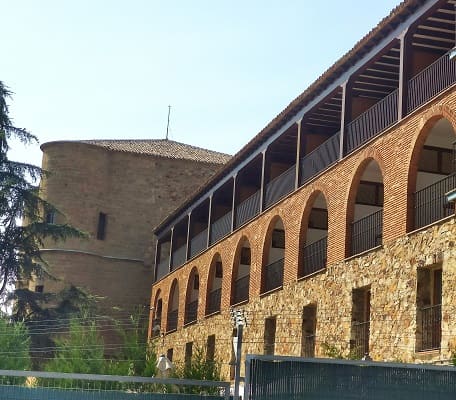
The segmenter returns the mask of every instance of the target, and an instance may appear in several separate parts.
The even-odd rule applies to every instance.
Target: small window
[[[222,262],[217,261],[215,267],[215,278],[223,278],[223,273]]]
[[[167,351],[167,355],[166,355],[168,359],[172,362],[173,356],[173,348],[169,348]]]
[[[190,366],[192,357],[193,349],[193,342],[187,342],[185,346],[185,364]]]
[[[105,238],[106,229],[107,219],[107,214],[100,212],[99,215],[98,222],[97,235],[97,239],[100,240],[104,240]]]
[[[209,361],[214,361],[215,355],[215,335],[209,335],[207,338],[207,342],[206,359]]]
[[[43,293],[44,289],[44,285],[36,285],[35,288],[35,292],[38,293]]]
[[[359,204],[369,205],[383,207],[383,184],[378,182],[371,182],[361,181],[358,188],[356,199],[356,203]]]
[[[199,290],[199,275],[195,274],[194,276],[193,287],[194,290]]]
[[[326,209],[314,208],[312,208],[309,218],[308,228],[317,229],[327,230],[328,228],[328,214]]]
[[[47,212],[46,215],[45,220],[47,224],[55,224],[55,212],[51,211],[52,212]]]

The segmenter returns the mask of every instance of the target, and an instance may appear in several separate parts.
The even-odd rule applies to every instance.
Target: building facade
[[[153,263],[156,244],[150,241],[150,231],[180,202],[181,196],[187,195],[207,179],[229,159],[227,155],[168,140],[93,140],[89,141],[61,141],[42,144],[43,158],[42,168],[50,173],[41,183],[42,196],[57,208],[62,214],[45,216],[49,222],[68,223],[89,234],[87,239],[71,239],[56,243],[48,239],[42,249],[43,256],[56,280],[38,278],[28,284],[31,290],[56,293],[68,285],[75,285],[98,297],[102,312],[110,316],[114,309],[129,313],[136,305],[147,306],[150,293],[150,283],[153,279]]]
[[[195,346],[206,346],[209,356],[221,360],[223,374],[228,378],[233,357],[232,340],[234,333],[229,310],[243,310],[247,319],[243,341],[243,357],[248,353],[288,355],[312,357],[339,356],[361,358],[367,353],[375,360],[391,360],[412,362],[448,360],[456,349],[455,289],[456,281],[456,224],[453,204],[447,202],[445,194],[456,187],[453,153],[456,125],[455,4],[450,0],[417,1],[406,0],[297,98],[256,136],[204,186],[165,219],[157,229],[156,280],[152,287],[149,335],[161,352],[166,353],[177,362],[188,360]]]

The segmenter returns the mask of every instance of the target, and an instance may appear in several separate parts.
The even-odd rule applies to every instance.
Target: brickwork
[[[350,337],[352,289],[371,285],[372,295],[371,357],[380,360],[417,360],[422,356],[414,350],[416,324],[416,265],[428,265],[440,257],[443,263],[444,283],[444,305],[450,307],[444,313],[442,331],[444,335],[441,352],[430,355],[433,359],[449,358],[451,337],[456,336],[456,325],[448,319],[456,304],[450,289],[456,280],[454,241],[456,237],[456,227],[453,219],[412,234],[407,234],[411,228],[411,198],[415,188],[415,179],[420,149],[431,126],[441,117],[448,119],[456,131],[456,90],[451,88],[330,168],[259,216],[154,285],[151,300],[156,299],[155,295],[159,289],[167,305],[172,280],[178,282],[180,288],[186,288],[191,269],[197,268],[200,278],[198,323],[182,329],[186,295],[182,291],[179,296],[179,315],[178,332],[165,336],[159,344],[160,351],[173,347],[178,361],[185,341],[194,341],[202,344],[208,335],[215,334],[217,342],[216,352],[224,362],[226,375],[230,356],[231,328],[229,310],[233,271],[242,241],[247,238],[251,246],[250,301],[241,305],[251,318],[245,336],[245,353],[262,353],[264,320],[268,316],[277,316],[276,353],[300,355],[302,307],[312,303],[317,303],[317,354],[323,356],[322,343],[333,344],[347,354]],[[346,259],[350,245],[348,225],[352,222],[356,188],[369,160],[376,160],[381,171],[384,187],[383,226],[383,246],[362,255]],[[328,214],[328,239],[327,268],[322,272],[298,281],[298,267],[310,210],[316,197],[321,192],[326,199]],[[283,221],[286,242],[283,289],[260,296],[260,282],[268,233],[278,217]],[[222,309],[219,315],[205,318],[207,283],[210,265],[216,254],[220,255],[223,264]],[[166,320],[165,311],[161,320]]]

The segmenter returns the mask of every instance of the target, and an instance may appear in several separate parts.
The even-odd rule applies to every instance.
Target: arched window
[[[359,170],[361,176],[353,181],[351,204],[347,205],[354,211],[346,213],[353,218],[347,221],[349,225],[347,232],[350,236],[348,240],[347,256],[355,255],[373,248],[382,244],[384,191],[382,173],[377,161],[370,159],[362,163]]]
[[[171,287],[168,306],[167,323],[166,327],[168,333],[169,332],[177,329],[178,316],[179,300],[179,286],[177,280],[174,280]]]
[[[272,221],[271,226],[266,237],[265,253],[263,257],[262,282],[262,293],[281,287],[283,283],[284,257],[285,253],[285,232],[282,219],[277,218]]]
[[[425,141],[419,141],[414,151],[409,179],[412,184],[408,187],[411,194],[408,199],[414,199],[409,208],[411,212],[408,219],[408,226],[409,230],[417,229],[454,214],[454,204],[448,204],[444,194],[456,187],[456,182],[453,157],[453,143],[456,139],[452,125],[447,119],[443,118],[434,121],[430,121],[431,127],[428,125],[424,127]]]
[[[161,291],[160,289],[157,293],[154,308],[154,312],[152,322],[152,337],[158,337],[160,334],[162,322],[162,312],[163,304],[161,296]]]
[[[212,314],[220,311],[221,305],[222,282],[223,278],[223,270],[222,261],[220,255],[216,254],[213,259],[211,265],[209,273],[207,292],[206,303],[206,315]]]
[[[304,225],[302,229],[301,240],[303,244],[298,272],[298,278],[310,275],[325,268],[327,261],[327,247],[328,225],[328,213],[326,200],[322,192],[318,192],[312,196],[309,200],[312,204],[307,220],[303,220]]]
[[[184,324],[188,324],[197,321],[198,308],[199,290],[199,285],[200,285],[198,272],[196,268],[193,268],[190,274],[187,287],[186,300],[185,312],[184,317]]]
[[[250,244],[247,238],[243,238],[238,248],[233,269],[232,293],[231,296],[231,304],[235,304],[249,300],[250,267],[251,269],[251,251]]]

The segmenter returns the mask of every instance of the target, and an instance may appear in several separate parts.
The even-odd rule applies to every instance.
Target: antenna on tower
[[[171,105],[169,105],[168,108],[168,116],[167,123],[166,136],[166,140],[168,140],[169,128],[170,119],[170,115]]]

